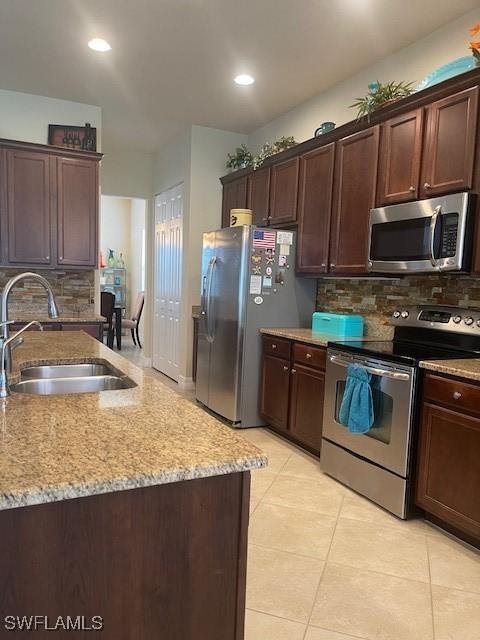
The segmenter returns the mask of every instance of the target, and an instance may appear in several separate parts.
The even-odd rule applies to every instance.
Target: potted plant
[[[226,167],[230,169],[235,170],[246,168],[253,165],[253,157],[245,144],[241,144],[240,146],[235,149],[235,154],[228,154],[228,159],[226,163]]]
[[[480,41],[479,39],[473,40],[469,42],[469,47],[475,60],[477,66],[480,66]],[[472,37],[480,36],[480,23],[478,23],[470,29],[470,33]]]
[[[368,121],[371,115],[378,109],[391,103],[411,95],[414,91],[412,82],[406,82],[402,81],[398,82],[393,81],[385,84],[378,81],[369,85],[369,91],[366,96],[357,99],[350,107],[358,109],[357,117],[357,121],[366,116]]]
[[[268,143],[264,143],[258,155],[254,157],[253,164],[255,169],[259,167],[265,160],[267,158],[280,152],[290,148],[296,145],[297,143],[293,136],[283,136],[272,144]]]

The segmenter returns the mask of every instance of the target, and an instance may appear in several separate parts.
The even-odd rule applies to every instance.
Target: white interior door
[[[179,376],[179,333],[180,315],[182,247],[183,201],[183,184],[155,196],[155,296],[153,342],[153,367],[177,381]]]

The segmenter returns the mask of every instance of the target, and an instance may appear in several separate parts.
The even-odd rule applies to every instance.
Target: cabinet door
[[[236,208],[246,208],[247,200],[247,176],[226,183],[223,187],[222,208],[222,227],[226,227],[230,226],[230,210]]]
[[[328,268],[329,238],[331,213],[334,161],[334,142],[302,156],[300,160],[299,201],[299,227],[297,245],[297,272],[314,273],[325,273]]]
[[[98,250],[97,242],[98,210],[98,164],[94,161],[65,158],[57,158],[57,213],[58,235],[58,264],[64,266],[96,266]]]
[[[100,323],[94,323],[90,324],[86,323],[64,323],[60,326],[62,331],[83,331],[90,335],[98,340],[103,341],[103,329],[104,325]]]
[[[251,209],[253,213],[253,224],[264,226],[268,224],[269,218],[269,202],[270,180],[270,168],[258,169],[248,176],[247,201],[247,208]]]
[[[289,420],[289,430],[291,435],[307,446],[318,452],[320,452],[323,415],[324,389],[325,377],[323,373],[308,367],[294,365],[291,377],[291,390]]]
[[[340,140],[337,144],[334,180],[334,198],[330,248],[330,271],[334,273],[365,273],[367,268],[369,213],[374,206],[377,175],[379,136],[379,127],[376,126]]]
[[[478,99],[479,87],[474,87],[438,101],[429,106],[427,113],[427,133],[421,184],[421,196],[425,197],[443,194],[472,188],[477,129],[478,111]]]
[[[300,159],[297,157],[275,165],[271,169],[270,204],[269,221],[270,225],[281,225],[296,222],[297,218],[297,211],[298,189]]]
[[[12,265],[38,265],[47,266],[52,264],[52,228],[51,224],[52,172],[51,158],[48,154],[15,150],[6,150],[7,165],[6,190],[7,209],[3,228],[7,243],[6,252],[6,263]]]
[[[281,430],[287,430],[290,374],[290,364],[287,360],[264,354],[262,360],[261,403],[260,412],[262,416],[268,424]]]
[[[467,533],[480,539],[480,502],[478,490],[480,486],[480,420],[455,411],[425,403],[422,414],[418,460],[416,499],[417,504],[433,515]]]
[[[424,112],[422,108],[393,118],[381,125],[380,137],[379,172],[378,186],[376,202],[378,206],[386,205],[418,199],[422,146]]]

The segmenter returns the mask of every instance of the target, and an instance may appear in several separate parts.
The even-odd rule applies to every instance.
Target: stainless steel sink
[[[19,382],[11,386],[11,392],[39,395],[50,395],[73,394],[114,390],[125,389],[133,387],[137,385],[129,378],[110,375],[87,375],[83,377],[65,377],[34,379],[23,379]]]
[[[20,382],[10,386],[10,390],[17,393],[40,395],[52,395],[73,394],[125,389],[137,386],[131,379],[121,374],[107,364],[87,363],[79,364],[44,365],[25,368],[21,371]]]
[[[59,378],[84,377],[112,375],[116,376],[116,372],[111,368],[104,364],[88,363],[80,364],[45,365],[30,367],[22,370],[21,375],[22,380]]]

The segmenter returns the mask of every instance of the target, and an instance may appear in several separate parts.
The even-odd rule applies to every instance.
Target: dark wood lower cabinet
[[[85,616],[86,621],[97,615],[103,619],[103,629],[98,635],[105,640],[244,640],[244,624],[246,568],[250,473],[246,472],[175,483],[8,510],[0,511],[0,609],[3,616],[47,616],[52,624],[60,616]],[[53,633],[41,629],[32,634],[39,640],[47,640],[53,636],[79,638],[97,635],[91,632]],[[31,632],[17,632],[14,637],[30,639]],[[0,637],[11,635],[0,631]]]
[[[261,415],[269,424],[283,431],[287,431],[288,419],[289,391],[290,381],[290,361],[266,354],[263,354],[261,393]]]
[[[296,364],[292,370],[290,398],[289,423],[289,431],[294,438],[310,447],[316,451],[320,451],[321,443],[325,378],[324,373],[311,368]]]
[[[260,395],[261,399],[260,413],[268,425],[297,444],[316,454],[320,453],[323,414],[325,349],[291,341],[281,338],[264,335],[263,340],[262,375]],[[272,355],[273,343],[282,356]]]
[[[427,376],[424,393],[427,398],[422,407],[417,465],[416,503],[440,524],[444,523],[448,527],[453,527],[457,535],[465,534],[468,541],[480,546],[480,418],[470,414],[462,408],[463,396],[457,389],[457,381],[442,378],[452,391],[438,385],[439,376]],[[449,407],[435,404],[435,400],[451,404],[454,392],[459,404],[458,409],[454,410]],[[476,407],[477,413],[480,409],[480,387],[479,385]],[[428,401],[428,395],[436,395],[433,402]],[[440,391],[444,398],[437,395]],[[472,398],[467,397],[465,404]]]
[[[87,323],[79,322],[75,323],[71,322],[42,322],[42,327],[44,331],[83,331],[102,342],[103,340],[103,330],[104,324],[100,322],[94,323]],[[28,323],[24,322],[15,322],[10,326],[10,331],[13,333],[20,330],[22,328]],[[27,330],[30,331],[39,331],[38,327],[34,326]]]

